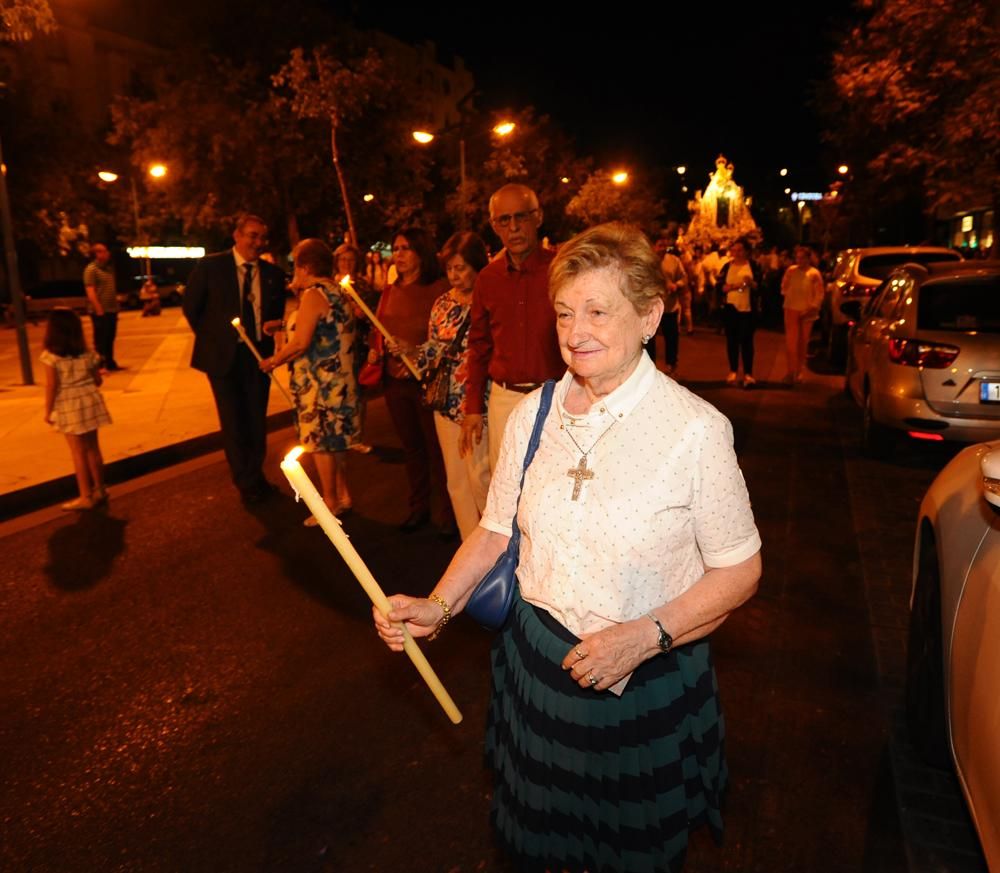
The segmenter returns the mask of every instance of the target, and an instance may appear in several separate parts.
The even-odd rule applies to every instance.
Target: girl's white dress
[[[40,357],[41,362],[56,369],[58,382],[54,406],[55,426],[58,431],[68,434],[79,435],[93,431],[100,426],[110,424],[111,420],[102,396],[95,382],[94,375],[100,361],[95,353],[89,350],[82,355],[74,357],[61,357],[44,350]]]

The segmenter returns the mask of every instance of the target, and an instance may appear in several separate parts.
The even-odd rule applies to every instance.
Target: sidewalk
[[[108,375],[101,389],[114,423],[100,430],[100,440],[110,484],[221,447],[215,408],[207,378],[189,366],[194,338],[179,308],[167,307],[159,317],[142,318],[137,310],[120,314],[115,356],[125,369]],[[45,368],[39,363],[45,324],[27,326],[35,385],[23,386],[15,329],[0,326],[0,443],[4,447],[0,461],[0,520],[73,497],[76,492],[72,463],[64,437],[44,422]],[[273,425],[286,424],[291,420],[289,407],[280,391],[271,390],[269,413]],[[277,376],[287,388],[287,370],[283,367]],[[92,341],[89,319],[83,319],[88,342]]]

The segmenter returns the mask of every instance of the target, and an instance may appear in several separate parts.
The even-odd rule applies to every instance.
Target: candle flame
[[[351,284],[350,275],[345,275],[340,281],[340,286],[346,287]]]
[[[236,317],[232,319],[231,324],[235,327],[237,327],[241,325],[241,319],[238,317]]]
[[[284,463],[297,463],[299,458],[305,451],[304,446],[298,445],[291,449],[286,455],[284,459]]]

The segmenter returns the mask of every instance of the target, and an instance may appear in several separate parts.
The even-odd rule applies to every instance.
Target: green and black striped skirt
[[[682,867],[690,831],[706,823],[718,842],[722,836],[720,799],[728,777],[723,751],[724,726],[708,642],[704,639],[651,659],[636,669],[622,696],[581,689],[559,665],[578,639],[548,613],[517,598],[505,628],[498,634],[491,652],[493,683],[486,741],[487,762],[496,776],[491,818],[501,846],[522,873],[547,870],[598,873],[675,873]]]

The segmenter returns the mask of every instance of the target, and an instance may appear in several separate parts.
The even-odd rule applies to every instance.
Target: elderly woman
[[[728,777],[723,755],[723,726],[707,636],[754,593],[760,574],[760,541],[733,448],[731,425],[717,410],[658,371],[642,348],[656,330],[663,308],[664,280],[649,240],[632,227],[610,223],[587,231],[562,246],[549,271],[559,343],[569,369],[558,385],[518,502],[523,458],[540,401],[540,391],[529,395],[511,414],[481,526],[461,547],[427,600],[395,594],[388,620],[404,623],[414,636],[427,636],[463,609],[476,584],[506,546],[515,509],[520,530],[519,596],[492,649],[493,682],[486,750],[496,776],[492,818],[500,841],[519,871],[677,871],[682,863],[690,830],[705,824],[721,836],[720,800]],[[376,612],[377,631],[392,650],[401,649],[401,631]]]
[[[290,286],[299,297],[299,306],[290,325],[289,339],[275,355],[262,361],[260,367],[266,373],[287,362],[291,367],[291,386],[296,406],[295,412],[299,441],[314,458],[324,500],[336,516],[346,513],[353,506],[346,479],[346,451],[353,443],[359,430],[358,393],[353,369],[355,321],[352,305],[338,284],[332,279],[333,257],[329,247],[319,239],[304,239],[293,250],[294,275]],[[306,521],[307,526],[315,526],[315,519],[311,516]]]
[[[444,462],[449,496],[461,538],[466,540],[478,526],[486,501],[490,475],[487,441],[472,442],[472,447],[463,453],[460,446],[461,426],[466,389],[468,350],[468,331],[474,283],[479,273],[488,264],[488,253],[484,242],[476,233],[459,231],[446,242],[438,258],[445,268],[451,288],[436,300],[430,314],[427,342],[412,351],[428,385],[425,403],[433,410],[434,422]]]
[[[413,532],[430,522],[432,489],[443,512],[437,524],[443,535],[454,535],[455,524],[445,491],[445,472],[431,411],[423,405],[421,386],[405,365],[397,352],[388,355],[385,367],[384,393],[391,420],[403,446],[406,471],[409,483],[408,515],[398,528],[404,532]],[[424,229],[406,228],[397,233],[393,242],[393,257],[398,279],[385,289],[379,304],[378,316],[394,340],[397,350],[418,346],[427,340],[430,311],[434,303],[449,288],[440,275],[440,267],[432,238]]]

